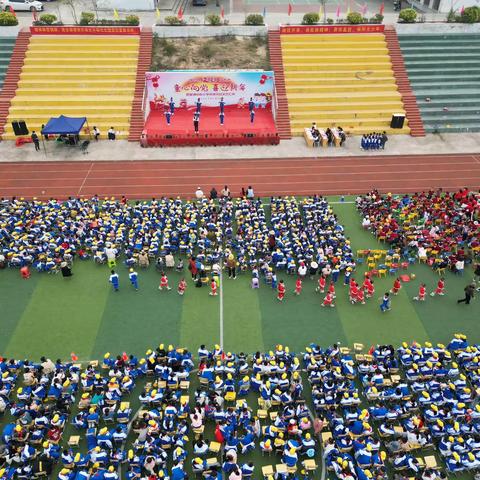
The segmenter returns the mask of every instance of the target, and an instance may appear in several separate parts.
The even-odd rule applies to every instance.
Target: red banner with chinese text
[[[30,31],[32,35],[140,35],[140,26],[59,26],[31,26]]]
[[[315,26],[305,25],[296,25],[292,26],[288,25],[280,25],[280,34],[349,34],[372,33],[384,33],[384,24],[366,24],[364,25],[319,25]]]

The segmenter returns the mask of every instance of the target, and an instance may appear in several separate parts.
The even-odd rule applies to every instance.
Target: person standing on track
[[[163,272],[162,272],[160,281],[159,290],[163,290],[166,289],[167,291],[171,290],[171,288],[168,283],[168,279],[167,275]]]
[[[216,296],[218,295],[217,290],[217,283],[214,277],[212,277],[211,284],[211,290],[209,294],[211,296]]]
[[[186,279],[182,278],[179,283],[177,289],[178,294],[182,296],[184,295],[187,285],[185,280]]]
[[[302,290],[302,280],[299,276],[296,281],[296,284],[294,292],[295,295],[300,295],[300,294]]]

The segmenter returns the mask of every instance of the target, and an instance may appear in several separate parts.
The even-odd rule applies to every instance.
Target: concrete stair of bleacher
[[[102,138],[106,138],[107,131],[112,125],[119,133],[118,138],[129,138],[131,108],[134,94],[138,58],[139,40],[138,36],[50,36],[32,36],[26,53],[15,96],[11,101],[8,118],[3,139],[15,139],[9,122],[20,119],[25,120],[30,131],[38,130],[53,116],[63,115],[72,116],[86,116],[90,126],[96,125],[102,133]]]
[[[0,37],[0,91],[1,91],[7,72],[10,61],[16,41],[15,37]]]
[[[465,132],[480,131],[480,39],[479,35],[459,34],[451,34],[432,35],[417,35],[399,36],[400,45],[411,85],[415,94],[426,132]]]
[[[305,128],[315,121],[321,128],[340,126],[346,131],[353,134],[359,134],[385,130],[390,133],[409,133],[408,121],[401,130],[390,130],[390,121],[393,113],[404,113],[402,98],[398,91],[384,34],[307,35],[281,35],[283,60],[292,134],[302,135]]]

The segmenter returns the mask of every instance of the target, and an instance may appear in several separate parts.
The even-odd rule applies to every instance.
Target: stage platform
[[[255,109],[255,121],[251,123],[248,107],[240,108],[236,106],[225,106],[225,115],[224,126],[220,125],[219,108],[202,106],[198,134],[194,132],[193,119],[195,107],[176,109],[169,126],[163,110],[151,110],[145,124],[141,142],[142,146],[209,146],[232,145],[275,145],[279,143],[279,138],[272,112],[267,108],[261,108]]]

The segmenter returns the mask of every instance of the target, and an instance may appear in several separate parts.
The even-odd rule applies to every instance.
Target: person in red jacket
[[[333,303],[334,299],[333,294],[329,291],[325,297],[323,303],[320,305],[323,307],[329,306],[333,308],[336,305]]]
[[[430,294],[432,297],[436,295],[440,295],[441,296],[445,295],[444,291],[445,287],[445,280],[443,277],[439,279],[436,289]]]
[[[412,298],[417,301],[425,301],[426,290],[426,286],[425,283],[421,283],[419,287],[418,295],[416,297]]]
[[[400,290],[402,286],[401,287],[401,282],[399,278],[396,278],[393,285],[392,289],[390,291],[392,294],[397,295]]]
[[[336,297],[335,290],[335,286],[333,282],[331,282],[328,289],[328,293],[331,293],[334,300]]]
[[[279,301],[283,301],[285,294],[285,285],[283,280],[280,280],[278,284],[277,291],[278,293],[277,298]]]
[[[302,282],[301,278],[299,278],[296,280],[296,284],[294,294],[299,295],[301,295],[300,294],[302,290]]]
[[[355,304],[357,301],[358,293],[359,291],[358,286],[355,281],[351,282],[350,281],[349,294],[349,299],[352,304]]]

